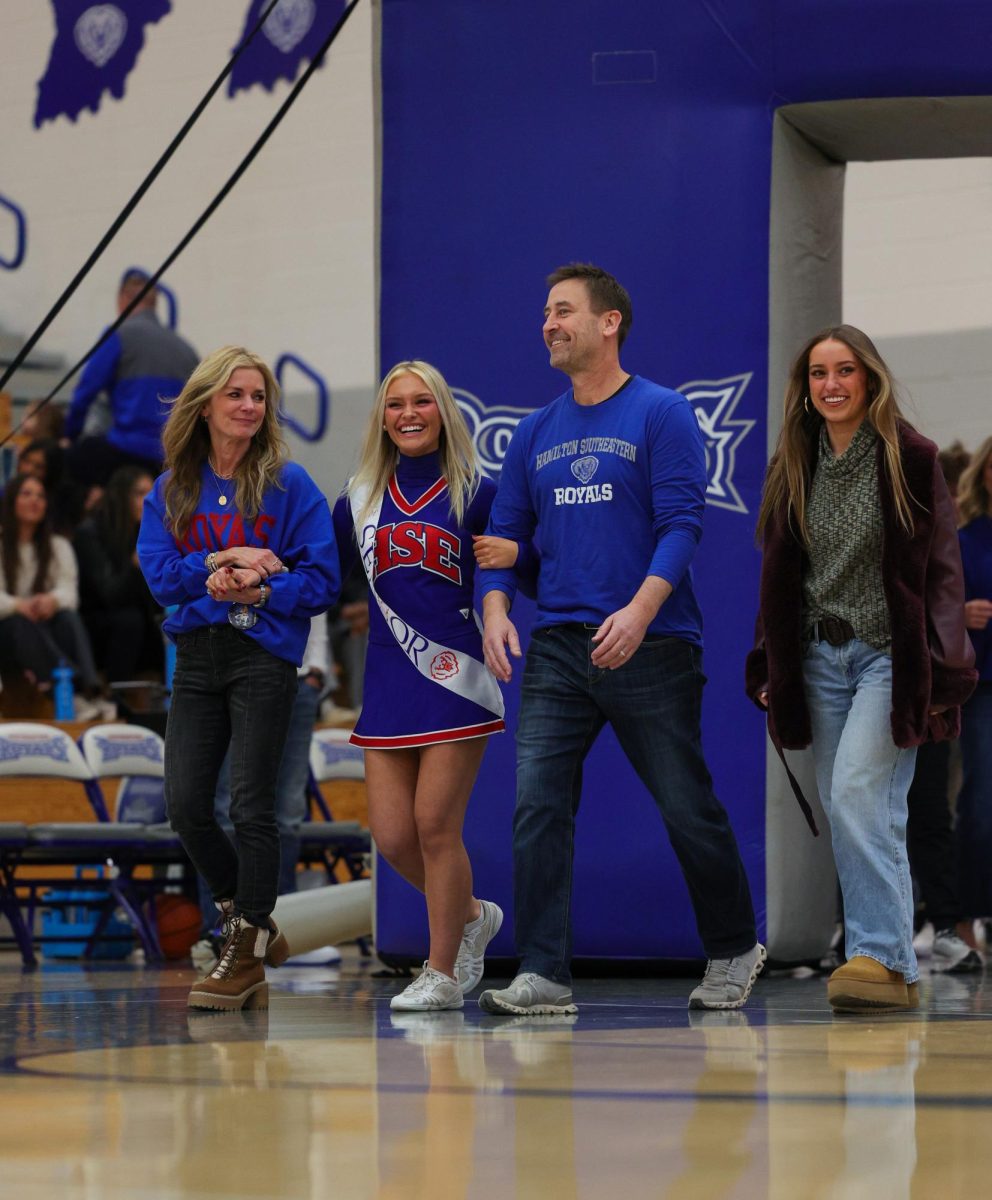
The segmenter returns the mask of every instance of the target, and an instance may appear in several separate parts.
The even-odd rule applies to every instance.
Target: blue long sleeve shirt
[[[106,435],[107,441],[123,452],[155,462],[162,460],[161,432],[168,414],[168,401],[177,396],[197,363],[196,353],[188,343],[173,331],[161,325],[151,311],[144,311],[131,317],[90,357],[75,389],[65,420],[65,435],[74,441],[82,431],[88,410],[98,395],[107,393],[113,421]]]
[[[634,375],[618,393],[597,405],[578,405],[571,390],[521,420],[507,450],[487,532],[520,541],[536,538],[540,548],[536,627],[575,622],[597,624],[629,603],[647,576],[655,574],[674,588],[647,630],[702,645],[702,618],[692,587],[690,564],[701,536],[706,484],[705,448],[691,404],[680,394]],[[482,571],[482,591],[501,590],[512,599],[516,588],[513,571]]]
[[[264,496],[261,511],[252,523],[243,519],[231,504],[220,506],[217,480],[204,462],[198,507],[181,541],[165,528],[164,486],[169,473],[160,476],[145,501],[137,545],[140,565],[153,596],[162,606],[179,606],[165,621],[163,629],[173,639],[182,632],[227,621],[230,604],[213,600],[206,591],[207,570],[205,560],[208,553],[240,545],[270,548],[290,570],[270,577],[271,593],[265,606],[257,610],[258,622],[245,632],[277,657],[301,665],[310,627],[310,618],[320,614],[336,601],[340,588],[338,554],[330,512],[326,499],[304,469],[293,462],[282,468],[279,487],[270,487]]]

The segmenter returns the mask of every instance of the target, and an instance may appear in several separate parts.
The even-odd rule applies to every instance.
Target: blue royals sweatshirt
[[[337,550],[328,502],[304,469],[294,462],[283,465],[279,485],[265,492],[262,508],[253,523],[243,519],[233,506],[234,485],[225,487],[228,503],[220,506],[218,483],[205,461],[201,477],[201,492],[196,512],[181,540],[165,529],[164,485],[170,473],[160,476],[145,501],[137,547],[140,565],[153,596],[162,606],[179,606],[164,622],[163,629],[174,641],[178,634],[209,625],[226,623],[230,604],[214,601],[206,592],[207,569],[204,561],[208,553],[236,546],[254,546],[270,548],[290,570],[270,578],[271,594],[265,606],[257,610],[258,622],[245,634],[259,642],[271,653],[300,667],[310,629],[310,618],[321,614],[336,601],[340,588]]]
[[[536,628],[571,622],[597,624],[629,603],[648,574],[660,576],[675,589],[648,628],[649,633],[674,636],[702,646],[702,618],[692,587],[690,564],[701,536],[706,484],[705,449],[698,423],[689,402],[680,394],[634,375],[616,395],[594,406],[577,405],[571,390],[520,421],[507,450],[487,532],[520,541],[535,539],[540,549]],[[502,590],[512,599],[516,589],[513,571],[482,571],[482,591]]]

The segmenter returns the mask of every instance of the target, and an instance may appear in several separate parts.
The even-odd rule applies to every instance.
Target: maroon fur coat
[[[914,533],[910,536],[898,522],[881,439],[877,446],[879,493],[883,517],[882,575],[892,632],[892,736],[899,748],[958,736],[960,729],[960,708],[977,683],[973,651],[964,624],[964,588],[953,506],[937,462],[937,446],[904,424],[899,431],[903,470],[913,503]],[[746,660],[746,691],[753,701],[766,688],[769,694],[769,725],[787,749],[802,749],[813,739],[802,679],[802,581],[806,552],[781,512],[771,521],[765,533],[755,647]],[[947,706],[947,711],[932,717],[927,711],[934,706]]]

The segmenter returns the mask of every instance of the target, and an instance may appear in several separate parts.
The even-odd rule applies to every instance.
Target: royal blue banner
[[[123,98],[126,81],[144,45],[146,25],[157,22],[171,11],[171,0],[121,0],[117,3],[94,3],[90,0],[52,0],[56,23],[56,34],[47,68],[38,85],[38,98],[34,119],[35,127],[64,114],[74,121],[83,108],[97,112],[105,90],[117,99]]]
[[[258,84],[270,90],[279,79],[291,82],[295,79],[301,64],[312,59],[342,14],[346,0],[278,0],[260,32],[235,65],[228,84],[229,95]],[[242,41],[254,27],[270,0],[251,0],[240,39]]]

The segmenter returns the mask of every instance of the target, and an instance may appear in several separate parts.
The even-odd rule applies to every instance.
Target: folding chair
[[[177,885],[177,874],[172,868],[180,867],[179,876],[185,875],[189,862],[180,840],[167,821],[164,797],[164,739],[156,732],[143,726],[120,724],[91,726],[83,732],[78,744],[94,778],[86,786],[99,821],[110,822],[109,810],[101,785],[102,780],[117,779],[119,783],[114,818],[116,824],[132,828],[140,827],[154,838],[155,865],[167,868],[163,875],[149,880],[133,880],[135,893],[142,897],[144,919],[158,946],[154,895],[165,890],[174,891]]]
[[[319,787],[320,782],[342,779],[365,780],[363,751],[349,742],[349,731],[325,728],[314,730],[311,739],[307,792],[311,813],[319,813],[323,819],[306,821],[301,826],[301,861],[309,863],[319,861],[323,863],[330,883],[336,883],[335,867],[343,861],[353,879],[364,877],[371,846],[370,832],[357,821],[336,821]]]
[[[18,916],[10,922],[25,965],[35,964],[34,944],[40,940],[33,932],[40,891],[47,888],[65,888],[66,878],[18,876],[19,867],[85,866],[106,866],[105,876],[98,879],[81,878],[73,881],[73,889],[92,891],[97,919],[92,931],[77,940],[85,942],[84,954],[91,953],[117,906],[125,910],[149,959],[161,957],[154,931],[143,914],[132,876],[136,865],[159,860],[166,835],[153,829],[110,822],[106,817],[106,808],[92,772],[78,746],[66,732],[54,726],[15,722],[0,724],[0,776],[69,780],[80,783],[97,817],[97,821],[24,824],[23,842],[17,825],[7,825],[7,836],[0,839],[0,905],[9,917],[16,908]]]

